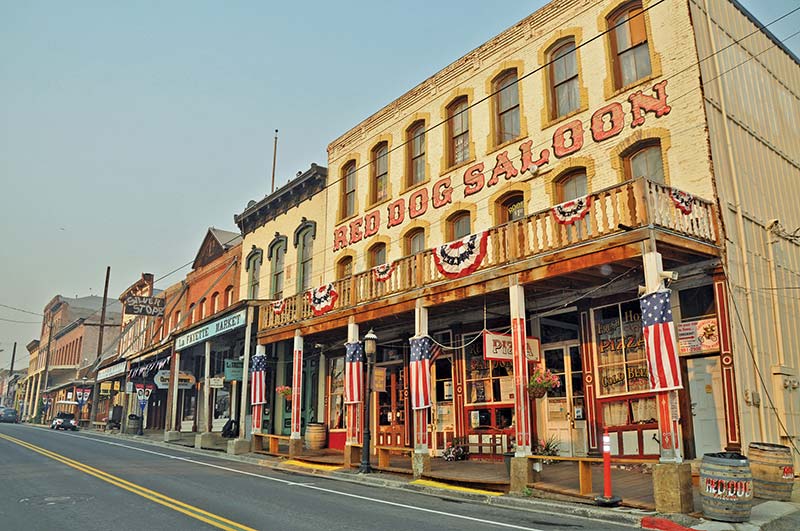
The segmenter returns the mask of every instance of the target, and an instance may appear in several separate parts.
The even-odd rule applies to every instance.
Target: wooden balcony
[[[589,243],[608,240],[611,247],[615,236],[633,231],[651,229],[677,238],[711,247],[718,243],[717,215],[713,203],[693,197],[691,213],[685,214],[677,208],[671,194],[674,189],[643,179],[637,179],[593,193],[589,212],[582,220],[570,225],[562,225],[556,221],[550,208],[488,230],[487,254],[478,270],[470,276],[479,282],[491,276],[491,270],[496,270],[534,258],[572,249],[576,254],[596,252],[596,246],[588,247]],[[307,297],[303,293],[285,299],[282,313],[276,314],[268,303],[260,311],[260,331],[264,332],[315,319],[334,320],[359,306],[395,299],[399,296],[450,282],[436,267],[431,249],[395,261],[395,271],[387,281],[379,283],[370,269],[333,283],[338,295],[334,307],[322,317],[314,316]]]

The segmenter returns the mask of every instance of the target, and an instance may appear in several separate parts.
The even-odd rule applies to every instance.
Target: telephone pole
[[[92,403],[91,404],[89,422],[91,427],[91,422],[95,419],[97,404],[97,395],[99,391],[99,384],[97,380],[98,368],[100,363],[100,359],[102,355],[103,339],[106,315],[108,290],[110,275],[110,266],[107,266],[105,280],[103,300],[101,314],[100,327],[98,337],[97,353],[95,363],[93,364],[95,373],[93,388],[91,396]]]

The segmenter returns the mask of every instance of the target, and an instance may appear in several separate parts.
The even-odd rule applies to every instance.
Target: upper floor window
[[[199,308],[198,313],[198,320],[201,320],[205,318],[207,314],[206,315],[207,305],[207,300],[204,298],[198,302],[197,307]]]
[[[407,148],[408,156],[407,185],[410,186],[423,182],[426,178],[426,170],[425,166],[426,160],[425,155],[426,151],[425,134],[425,125],[424,121],[417,121],[407,130]]]
[[[344,219],[355,215],[356,211],[356,161],[350,161],[342,168],[342,191],[341,218]]]
[[[421,228],[413,230],[406,234],[405,239],[405,254],[408,255],[416,254],[425,250],[425,231]]]
[[[214,292],[211,298],[211,303],[210,314],[215,314],[219,309],[219,292]]]
[[[181,318],[181,313],[179,310],[174,313],[172,324],[171,331],[176,329],[180,326]]]
[[[224,303],[226,307],[230,306],[233,302],[233,286],[230,285],[226,287],[225,294]]]
[[[665,184],[661,147],[659,141],[655,141],[641,145],[637,145],[624,156],[625,175],[627,179],[642,177],[661,184]]]
[[[313,246],[313,232],[311,228],[305,228],[299,236],[298,241],[298,262],[297,273],[298,291],[303,292],[311,288],[312,272]]]
[[[463,238],[471,234],[471,214],[467,211],[459,211],[452,215],[448,220],[448,237],[451,241]]]
[[[352,276],[353,272],[353,258],[350,256],[345,256],[337,262],[337,279],[343,279]]]
[[[448,152],[448,161],[451,166],[467,161],[470,157],[469,121],[468,106],[468,101],[466,95],[454,101],[447,107],[448,127],[448,137],[449,141]]]
[[[369,249],[369,267],[375,267],[386,263],[387,261],[386,244],[382,243],[377,243]]]
[[[373,204],[385,200],[388,196],[388,142],[380,142],[372,151],[372,170],[373,178],[372,195],[371,199]]]
[[[190,324],[194,323],[197,319],[196,318],[196,307],[194,303],[191,303],[189,307],[189,324]]]
[[[574,41],[570,40],[557,46],[549,54],[550,67],[549,72],[552,107],[551,118],[556,119],[579,109],[580,103],[577,58]]]
[[[557,182],[557,200],[559,203],[569,201],[587,195],[587,178],[585,169],[578,169],[567,174]]]
[[[496,120],[496,133],[497,137],[495,141],[498,145],[515,139],[520,136],[520,112],[518,82],[516,70],[509,70],[498,77],[493,84],[493,91],[495,100]]]
[[[248,282],[247,299],[256,299],[259,297],[260,277],[260,269],[262,261],[262,252],[251,252],[247,259],[246,268],[248,272]]]
[[[498,220],[501,224],[523,218],[525,215],[524,195],[520,192],[513,192],[503,197],[498,204],[499,213]]]
[[[271,265],[270,291],[272,299],[278,299],[283,298],[284,280],[285,257],[286,251],[286,240],[281,240],[273,245],[270,253]]]
[[[651,67],[645,19],[640,2],[633,2],[624,6],[613,13],[608,20],[613,58],[613,66],[616,88],[626,87],[651,74]]]

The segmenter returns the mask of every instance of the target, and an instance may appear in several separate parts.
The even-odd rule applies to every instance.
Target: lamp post
[[[370,400],[372,392],[372,367],[376,350],[377,337],[374,333],[371,328],[364,338],[364,349],[366,356],[366,366],[367,364],[365,392],[364,427],[361,464],[358,473],[367,474],[372,472],[370,461],[371,432],[370,427]]]
[[[79,423],[82,416],[82,412],[83,408],[87,401],[86,392],[86,383],[88,378],[83,375],[82,380],[81,398],[80,405],[79,414]]]

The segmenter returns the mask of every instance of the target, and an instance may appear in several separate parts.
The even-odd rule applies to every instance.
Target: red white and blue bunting
[[[325,314],[333,308],[338,297],[338,293],[332,283],[328,284],[306,292],[310,305],[311,303],[312,312],[315,316],[319,316]]]
[[[570,225],[582,219],[588,214],[591,204],[591,195],[586,195],[557,205],[552,208],[552,212],[553,216],[557,222],[563,225]]]
[[[670,196],[677,209],[681,211],[685,215],[691,214],[693,206],[694,199],[692,195],[688,193],[675,189],[671,189]]]
[[[486,230],[443,245],[433,249],[434,259],[438,271],[447,278],[453,279],[462,277],[470,274],[479,268],[483,259],[486,255],[488,234]]]
[[[276,315],[280,315],[283,313],[285,306],[285,299],[280,299],[282,300],[275,301],[271,303],[271,307],[274,314]]]
[[[391,277],[395,269],[395,262],[391,262],[393,263],[383,264],[372,268],[375,280],[379,282],[384,282],[388,281]]]

